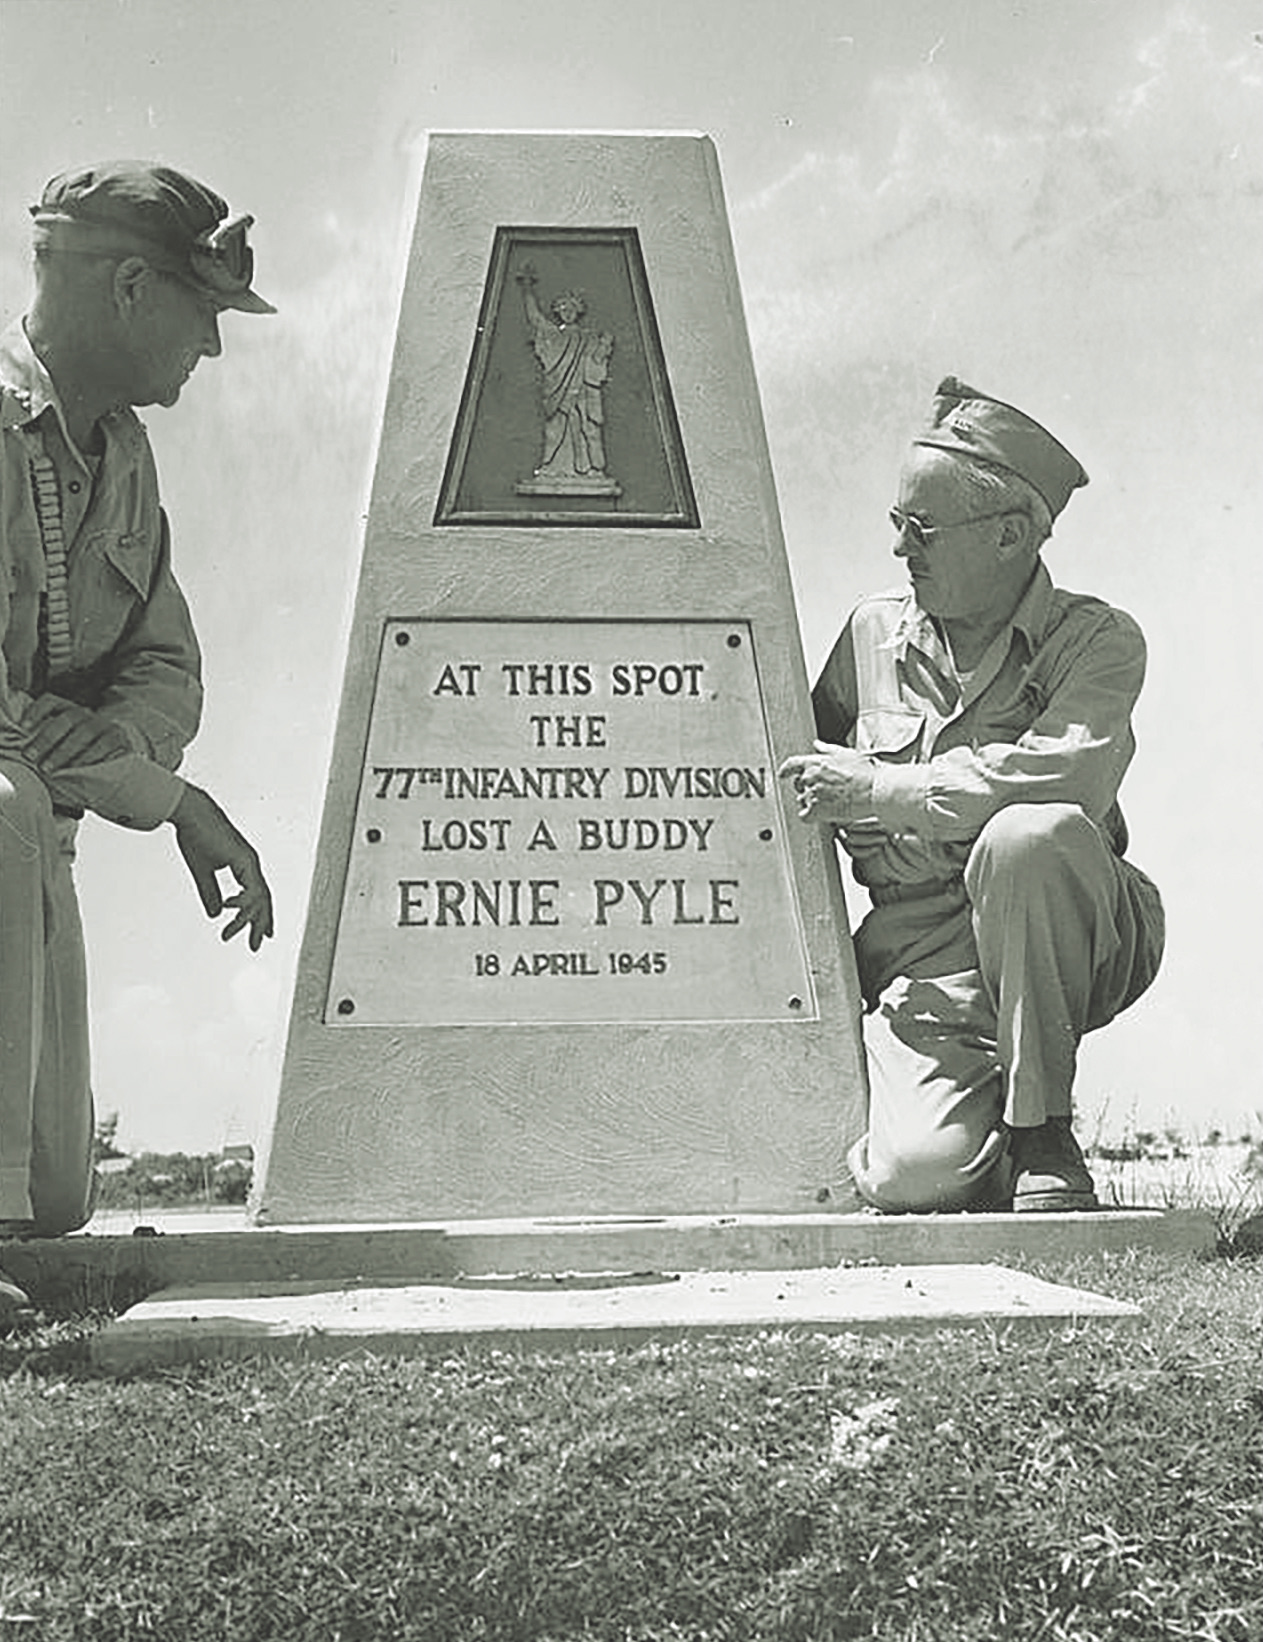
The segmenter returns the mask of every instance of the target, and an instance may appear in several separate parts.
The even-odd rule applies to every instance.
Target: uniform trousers
[[[856,934],[857,961],[868,1007],[863,1027],[870,1082],[869,1128],[847,1158],[858,1189],[866,1201],[889,1211],[952,1210],[1003,1192],[1008,1127],[1028,1127],[1069,1115],[1077,1052],[1082,1035],[1107,1023],[1145,991],[1157,971],[1163,947],[1163,912],[1157,889],[1136,867],[1114,855],[1099,829],[1076,805],[1048,804],[1009,805],[990,818],[969,854],[962,879],[952,884],[874,893],[874,907]]]
[[[0,759],[0,1222],[27,1222],[35,1235],[54,1236],[83,1226],[91,1212],[93,1105],[90,1087],[85,953],[72,869],[78,822],[54,815],[46,786],[32,770],[12,759]]]

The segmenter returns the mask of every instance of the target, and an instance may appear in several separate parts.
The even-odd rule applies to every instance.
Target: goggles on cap
[[[189,253],[190,268],[197,280],[215,293],[230,296],[238,295],[248,290],[253,277],[254,258],[246,236],[255,219],[249,215],[239,215],[205,231],[195,239]]]

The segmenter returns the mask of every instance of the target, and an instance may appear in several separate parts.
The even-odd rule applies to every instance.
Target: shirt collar
[[[1043,637],[1053,608],[1054,589],[1051,577],[1043,560],[1039,558],[1033,575],[1014,613],[1011,625],[1022,632],[1032,652]]]
[[[16,403],[17,415],[7,406],[4,425],[14,427],[38,419],[49,406],[53,407],[59,419],[64,421],[54,385],[45,368],[31,346],[22,321],[18,319],[0,337],[0,387]]]
[[[89,476],[90,468],[70,437],[55,384],[31,345],[23,320],[18,319],[0,335],[0,388],[6,400],[0,420],[5,428],[21,428],[34,423],[47,412],[51,411],[67,449]],[[134,460],[143,439],[141,424],[129,407],[107,412],[101,419],[108,445],[120,444],[128,459]]]
[[[1041,557],[1005,631],[1021,631],[1032,653],[1044,633],[1053,606],[1054,587],[1046,566]],[[904,596],[903,604],[891,634],[881,647],[892,651],[901,659],[905,658],[909,647],[914,646],[930,657],[945,656],[945,647],[931,618],[920,609],[915,600],[915,595],[910,589]]]

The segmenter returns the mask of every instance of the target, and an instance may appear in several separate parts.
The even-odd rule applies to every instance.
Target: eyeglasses
[[[1004,516],[1021,509],[1007,508],[939,526],[928,526],[912,515],[907,514],[897,507],[892,507],[889,511],[890,522],[898,537],[906,533],[917,548],[924,548],[930,545],[935,536],[961,528]]]

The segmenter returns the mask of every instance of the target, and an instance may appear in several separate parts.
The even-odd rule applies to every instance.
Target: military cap
[[[252,290],[253,254],[245,237],[254,220],[251,216],[230,217],[226,202],[208,187],[169,167],[138,161],[113,161],[55,176],[46,186],[38,204],[30,206],[38,244],[69,251],[140,255],[224,306],[250,313],[273,313],[277,310]]]
[[[1063,509],[1074,489],[1088,484],[1088,476],[1076,458],[1037,422],[1019,410],[948,376],[937,387],[930,427],[914,437],[913,444],[945,450],[1016,474],[1031,484],[1048,505],[1054,517]]]

